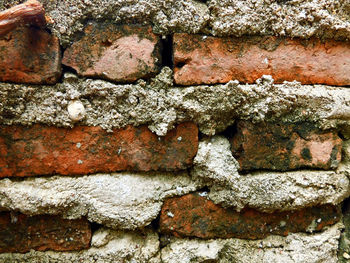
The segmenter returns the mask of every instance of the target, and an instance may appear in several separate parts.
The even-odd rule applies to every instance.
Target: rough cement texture
[[[191,174],[194,179],[200,180],[211,186],[208,197],[216,203],[228,207],[233,207],[239,211],[245,207],[253,208],[264,212],[296,210],[297,209],[325,204],[339,204],[350,195],[350,182],[345,171],[349,170],[341,166],[339,171],[311,171],[307,170],[284,172],[268,172],[262,171],[244,175],[239,175],[237,171],[238,165],[237,161],[232,156],[229,143],[227,139],[221,136],[215,136],[209,139],[203,139],[199,144],[199,149],[197,155],[194,160],[194,166],[191,171]]]
[[[87,21],[91,20],[102,21],[110,21],[120,24],[127,23],[154,24],[154,32],[162,34],[168,34],[174,31],[180,30],[195,33],[200,31],[207,23],[209,19],[209,10],[207,6],[199,1],[191,0],[170,0],[168,1],[158,0],[86,0],[82,1],[78,0],[69,1],[53,0],[41,0],[46,10],[52,21],[50,28],[61,39],[61,43],[65,46],[69,45],[73,40],[82,30]],[[0,3],[0,10],[10,7],[24,1],[20,0],[9,0]]]
[[[182,195],[196,190],[198,186],[192,181],[186,173],[172,174],[159,173],[147,174],[141,174],[121,173],[119,174],[101,174],[78,177],[62,177],[56,176],[22,180],[10,179],[4,179],[0,181],[0,207],[4,209],[19,211],[27,215],[44,214],[61,214],[64,218],[73,219],[85,216],[92,222],[96,222],[115,229],[135,229],[148,225],[156,218],[160,211],[164,199],[171,196],[178,195]]]
[[[100,126],[107,129],[124,127],[129,124],[136,126],[143,124],[147,124],[149,128],[159,136],[163,136],[178,123],[185,121],[193,121],[198,124],[201,132],[207,135],[213,135],[224,130],[229,126],[233,124],[235,119],[244,119],[256,122],[264,121],[291,122],[309,121],[314,122],[322,128],[340,127],[346,134],[350,133],[350,89],[315,85],[306,86],[296,82],[288,82],[278,85],[273,84],[273,79],[269,76],[264,76],[252,85],[240,85],[235,80],[223,85],[186,87],[173,87],[172,72],[168,67],[164,67],[160,73],[148,83],[142,80],[135,84],[119,85],[101,80],[81,79],[70,73],[65,74],[63,83],[59,83],[54,86],[40,86],[0,83],[0,124],[10,125],[15,124],[29,125],[35,123],[39,123],[67,127],[78,125]],[[81,101],[85,108],[86,116],[81,122],[75,122],[70,119],[67,108],[71,101]]]
[[[350,5],[349,1],[345,0],[334,1],[330,0],[250,0],[246,1],[238,0],[210,0],[208,4],[211,16],[209,24],[212,28],[213,35],[234,35],[239,36],[244,34],[255,35],[274,35],[307,38],[314,36],[325,38],[332,38],[349,39],[350,25],[349,21],[350,9]]]
[[[52,0],[41,0],[52,21],[50,28],[60,39],[64,46],[69,45],[76,36],[81,33],[84,26],[89,20],[108,21],[119,23],[131,23],[152,24],[155,32],[163,35],[178,32],[203,33],[223,36],[232,35],[236,36],[245,35],[265,35],[270,34],[275,35],[308,38],[314,36],[319,36],[325,38],[349,39],[350,33],[350,3],[346,0],[258,0],[212,0],[206,1],[184,0],[116,0],[74,0],[70,1]],[[10,7],[24,0],[8,0],[0,2],[0,10]]]
[[[218,204],[228,207],[233,207],[237,210],[241,210],[245,207],[250,207],[265,212],[294,210],[299,208],[315,206],[323,204],[339,204],[350,195],[350,186],[349,179],[343,174],[339,174],[329,171],[311,171],[304,170],[298,171],[280,173],[276,172],[259,172],[240,177],[232,187],[226,187],[215,185],[210,189],[209,198]]]
[[[222,136],[214,136],[214,137],[202,140],[199,144],[198,151],[193,163],[195,164],[191,172],[192,178],[199,178],[209,182],[214,182],[223,185],[235,186],[240,177],[238,173],[239,164],[233,156],[230,149],[230,145],[229,140]]]
[[[32,250],[28,253],[23,254],[17,253],[6,253],[0,254],[0,262],[17,263],[63,263],[86,262],[97,263],[134,262],[147,262],[152,263],[161,262],[158,255],[159,245],[158,235],[151,231],[147,230],[141,233],[117,231],[110,230],[110,229],[103,228],[96,231],[92,239],[91,248],[77,252],[52,252],[54,251],[41,252]]]
[[[163,263],[175,263],[180,262],[185,263],[194,262],[198,263],[213,262],[227,263],[231,262],[240,263],[252,262],[263,263],[335,263],[337,262],[337,257],[338,241],[340,234],[340,225],[338,224],[331,227],[323,232],[310,235],[301,233],[291,234],[286,237],[276,236],[270,236],[262,240],[249,241],[240,239],[212,240],[207,241],[192,239],[176,239],[167,246],[161,250],[161,258]]]

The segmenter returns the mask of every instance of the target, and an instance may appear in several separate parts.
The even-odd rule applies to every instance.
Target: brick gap
[[[346,140],[347,140],[343,134],[341,130],[339,130],[337,134],[338,134],[338,135],[343,141]]]
[[[77,71],[73,68],[69,66],[62,64],[62,73],[61,80],[63,77],[64,73],[75,73],[73,74],[78,75]]]
[[[167,66],[173,69],[174,65],[173,56],[173,37],[172,35],[168,35],[163,38],[161,38],[161,58],[162,60],[161,67]]]
[[[63,83],[64,75],[66,73],[72,73],[78,76],[78,74],[76,70],[72,67],[66,65],[62,63],[61,64],[62,73],[60,79],[59,78],[58,83]],[[61,44],[60,48],[61,52],[61,58],[63,59],[64,52],[66,51],[67,47],[65,49]]]
[[[350,213],[350,198],[348,198],[344,200],[342,204],[342,211],[343,215],[345,213]]]
[[[237,132],[237,121],[235,121],[235,123],[233,125],[229,126],[222,132],[217,135],[221,135],[227,138],[228,139],[230,139],[234,137],[234,136]]]
[[[210,0],[196,0],[199,2],[203,3],[207,5],[209,1]]]
[[[153,220],[152,221],[149,226],[150,226],[151,229],[156,232],[159,232],[160,222],[160,212],[159,212],[156,218]]]
[[[200,141],[207,138],[210,138],[212,136],[209,136],[199,131],[198,134],[198,140]]]
[[[350,198],[348,198],[343,201],[341,205],[342,217],[342,223],[344,224],[344,228],[341,229],[341,235],[339,240],[338,249],[338,254],[339,262],[347,262],[347,259],[344,258],[345,253],[348,254],[349,252],[349,230],[350,232],[348,225],[349,227],[350,216],[349,218],[350,212]]]
[[[163,233],[162,233],[157,234],[159,235],[159,245],[160,249],[162,249],[171,243],[171,242],[173,238],[173,236],[169,234]]]
[[[269,173],[267,172],[276,173],[282,173],[300,171],[304,170],[313,171],[336,171],[336,168],[335,170],[329,169],[328,170],[321,168],[312,167],[304,166],[300,166],[302,167],[295,168],[291,168],[287,170],[283,170],[275,169],[277,170],[264,168],[254,169],[248,169],[240,170],[239,173],[241,175],[260,173]]]
[[[90,225],[92,236],[94,235],[96,231],[103,227],[104,226],[95,222],[90,222]]]

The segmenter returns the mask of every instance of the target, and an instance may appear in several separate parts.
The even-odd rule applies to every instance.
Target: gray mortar
[[[86,216],[89,221],[105,225],[115,229],[134,229],[147,226],[155,219],[160,212],[162,204],[164,199],[176,195],[183,195],[196,190],[199,186],[192,182],[187,173],[171,174],[162,173],[142,174],[121,173],[117,174],[101,174],[78,177],[70,177],[56,176],[44,178],[30,178],[20,181],[13,179],[4,179],[0,180],[0,208],[8,210],[15,210],[29,215],[44,214],[59,214],[66,218],[72,219]]]
[[[256,122],[266,121],[287,122],[295,122],[306,121],[315,122],[320,128],[340,128],[346,136],[350,136],[350,89],[346,88],[315,85],[302,85],[296,82],[287,82],[276,86],[270,76],[264,76],[253,85],[239,84],[234,80],[224,85],[185,87],[173,87],[172,72],[168,67],[164,67],[159,75],[148,83],[140,79],[136,84],[117,85],[103,80],[81,79],[70,73],[66,74],[63,83],[59,83],[54,86],[41,86],[0,83],[0,124],[12,125],[17,124],[29,125],[37,123],[66,127],[78,125],[100,126],[105,129],[120,128],[130,124],[136,126],[145,124],[159,136],[163,136],[178,123],[185,121],[193,121],[198,124],[201,132],[207,135],[213,135],[224,130],[234,123],[235,119],[244,119]],[[68,103],[74,100],[79,100],[84,104],[86,112],[86,118],[76,123],[70,120],[67,110]]]
[[[223,185],[235,186],[238,181],[240,177],[238,172],[239,164],[233,156],[230,150],[230,143],[225,137],[221,136],[214,136],[214,137],[203,140],[199,142],[198,151],[193,163],[194,165],[191,174],[193,179],[198,179],[218,184]]]
[[[160,263],[159,253],[159,241],[157,233],[148,230],[140,233],[117,231],[109,230],[111,229],[102,228],[95,232],[92,238],[91,248],[77,252],[55,252],[51,251],[41,252],[32,250],[28,253],[23,254],[17,253],[6,253],[0,254],[0,262],[13,263],[69,263],[79,262],[100,263],[128,262],[133,263],[139,262],[152,263]]]
[[[232,187],[216,185],[211,187],[208,197],[216,203],[228,207],[233,207],[238,211],[246,207],[253,208],[264,212],[285,211],[298,209],[326,204],[339,204],[350,195],[350,185],[349,180],[343,173],[339,174],[329,171],[311,171],[303,170],[297,171],[280,173],[276,172],[259,172],[241,176]]]
[[[349,39],[350,33],[350,4],[348,0],[224,0],[209,0],[206,5],[203,1],[187,0],[85,0],[62,1],[58,0],[41,0],[48,14],[54,21],[50,28],[60,39],[64,46],[70,45],[74,39],[81,31],[88,20],[110,21],[118,23],[131,23],[152,24],[155,32],[163,35],[170,34],[174,32],[203,33],[221,36],[262,35],[274,35],[307,38],[314,36],[325,38]],[[8,0],[0,2],[0,10],[10,7],[24,0]]]
[[[239,175],[237,170],[238,164],[232,155],[229,141],[225,138],[221,136],[214,136],[214,137],[200,141],[198,152],[194,160],[194,166],[191,171],[192,178],[205,182],[210,188],[210,192],[208,196],[212,201],[225,207],[232,207],[238,211],[246,207],[253,208],[263,212],[286,211],[326,204],[330,204],[337,205],[350,195],[350,182],[347,176],[349,169],[347,159],[350,157],[344,153],[344,159],[338,171],[312,171],[304,170],[285,172],[257,172],[245,175]],[[347,141],[343,152],[347,153],[349,149]]]
[[[210,23],[213,35],[231,35],[240,36],[245,34],[252,35],[271,35],[307,38],[314,36],[324,38],[349,39],[350,33],[350,25],[349,21],[350,11],[350,3],[346,0],[282,0],[278,1],[274,0],[250,0],[246,1],[238,0],[210,0],[208,4],[211,12]]]
[[[337,224],[329,228],[323,232],[311,235],[298,233],[288,235],[287,237],[275,236],[270,236],[265,239],[251,241],[238,239],[214,240],[178,239],[173,241],[167,246],[161,250],[161,258],[163,263],[188,263],[192,262],[201,263],[209,262],[222,263],[231,263],[229,262],[242,263],[253,262],[262,263],[337,263],[337,258],[338,242],[340,235],[341,224]]]

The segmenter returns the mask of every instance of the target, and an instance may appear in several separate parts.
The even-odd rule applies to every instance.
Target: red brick
[[[350,61],[346,58],[350,57],[350,44],[346,42],[340,42],[329,40],[324,43],[317,39],[306,40],[294,39],[284,39],[273,37],[259,37],[221,38],[197,35],[181,34],[174,34],[174,60],[175,66],[174,73],[175,83],[182,85],[225,83],[231,80],[236,80],[247,83],[253,83],[263,75],[272,75],[276,83],[296,80],[304,84],[350,85]]]
[[[136,127],[131,126],[108,133],[99,127],[78,126],[71,129],[35,125],[31,127],[13,126],[0,126],[0,177],[46,175],[55,174],[70,175],[87,174],[101,172],[110,172],[127,170],[138,171],[165,170],[173,170],[186,169],[191,165],[198,148],[198,127],[192,123],[182,123],[172,130],[164,137],[159,137],[152,133],[146,126]]]
[[[91,230],[89,222],[85,219],[71,220],[63,219],[58,216],[53,216],[43,215],[30,217],[22,214],[10,214],[10,212],[0,212],[0,253],[13,252],[25,253],[32,249],[40,251],[50,250],[59,251],[68,251],[85,249],[90,246],[91,234]]]
[[[44,84],[53,84],[57,82],[61,74],[61,59],[59,41],[57,37],[53,36],[44,30],[33,27],[22,27],[12,31],[0,38],[0,81],[19,83]]]
[[[162,233],[172,234],[178,237],[197,237],[206,239],[215,238],[232,238],[255,239],[260,239],[272,234],[281,235],[285,236],[292,232],[315,231],[320,231],[326,226],[334,224],[340,220],[341,213],[338,207],[328,205],[317,207],[307,208],[300,210],[288,212],[263,213],[252,209],[245,209],[240,212],[230,209],[225,209],[218,205],[197,194],[189,194],[184,196],[167,199],[164,203],[161,211],[160,222],[160,229]]]
[[[40,27],[46,26],[45,11],[41,3],[35,0],[29,0],[24,3],[17,5],[9,9],[0,12],[0,36],[6,34],[15,28],[20,25],[34,25]]]
[[[81,39],[76,42],[64,52],[63,64],[71,67],[76,70],[79,75],[87,77],[92,77],[101,78],[117,82],[133,82],[138,79],[142,78],[146,78],[155,74],[159,71],[160,57],[159,37],[152,33],[152,28],[135,25],[125,25],[119,26],[111,24],[91,24],[85,28],[84,35]]]
[[[237,132],[231,141],[233,155],[239,163],[241,170],[268,169],[283,171],[305,167],[310,168],[335,169],[341,160],[342,141],[335,131],[322,131],[318,129],[311,123],[287,124],[275,124],[265,123],[255,124],[245,121],[239,121],[237,124]]]

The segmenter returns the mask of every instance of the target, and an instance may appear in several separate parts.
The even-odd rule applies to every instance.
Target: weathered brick
[[[339,42],[332,40],[325,42],[315,39],[308,40],[292,39],[285,39],[273,37],[256,37],[224,38],[196,35],[182,34],[174,34],[174,59],[175,67],[174,71],[175,83],[183,85],[225,83],[231,80],[236,80],[247,83],[253,83],[263,75],[272,75],[276,83],[296,80],[304,84],[350,85],[350,77],[348,73],[350,69],[350,61],[346,58],[350,57],[350,44],[346,42]]]
[[[317,231],[321,230],[326,226],[331,225],[339,221],[341,214],[339,207],[327,205],[288,212],[263,213],[252,209],[243,209],[240,213],[230,209],[225,209],[209,200],[195,193],[178,197],[170,198],[165,201],[161,210],[160,223],[160,229],[162,233],[172,234],[178,237],[196,237],[208,239],[213,238],[232,238],[255,239],[260,239],[272,234],[287,236],[288,233],[308,231]]]
[[[81,39],[76,42],[64,52],[63,63],[75,69],[79,75],[87,77],[96,77],[118,82],[133,82],[140,78],[146,78],[153,75],[159,71],[159,65],[161,61],[159,41],[159,37],[152,33],[152,28],[147,26],[131,25],[97,24],[90,24],[85,28],[84,35]]]
[[[9,212],[0,212],[0,253],[11,252],[17,252],[22,253],[30,251],[32,249],[42,251],[48,250],[63,251],[80,250],[90,247],[91,233],[90,223],[85,219],[69,220],[60,218],[59,216],[53,216],[43,215],[30,217],[22,214],[12,214]]]
[[[263,123],[255,124],[245,121],[239,121],[237,124],[237,132],[231,140],[233,156],[238,160],[241,170],[268,169],[284,171],[294,169],[306,167],[311,168],[332,169],[336,168],[341,160],[342,141],[335,131],[322,131],[318,129],[311,123],[285,124],[277,124]]]
[[[50,34],[45,30],[34,27],[21,27],[8,33],[0,38],[0,81],[19,83],[46,84],[53,84],[57,82],[61,74],[61,58],[59,42],[58,38]]]
[[[126,170],[139,171],[162,170],[173,170],[186,169],[191,165],[198,148],[198,127],[192,123],[182,123],[172,130],[164,137],[159,137],[152,133],[146,126],[136,127],[131,126],[108,133],[99,127],[78,126],[71,129],[35,125],[30,127],[14,126],[0,126],[0,177],[46,175],[52,174],[73,175],[101,172],[110,172]]]
[[[20,25],[32,25],[42,27],[46,25],[45,11],[41,3],[36,0],[29,0],[24,3],[19,5],[14,6],[11,8],[0,12],[0,36],[6,34],[15,28]]]

